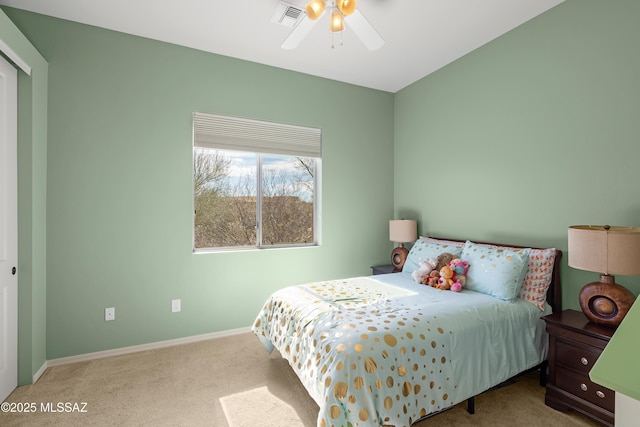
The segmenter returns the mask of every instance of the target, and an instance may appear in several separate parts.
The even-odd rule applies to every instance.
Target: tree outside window
[[[193,164],[194,218],[194,249],[239,247],[273,247],[303,245],[313,245],[317,243],[315,222],[318,160],[314,158],[276,154],[257,153],[194,147]]]
[[[319,180],[321,157],[321,129],[273,122],[195,112],[193,116],[193,157],[194,251],[228,248],[267,248],[289,246],[310,246],[319,244]]]

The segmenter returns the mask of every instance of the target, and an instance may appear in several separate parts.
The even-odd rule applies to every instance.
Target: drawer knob
[[[587,364],[588,366],[588,360],[584,357],[583,356],[580,360],[582,364],[586,366]]]
[[[605,394],[601,391],[599,389],[597,392],[596,390],[596,395],[600,398],[605,398]]]
[[[587,385],[583,383],[580,386],[581,390],[583,391],[587,391],[588,389]]]

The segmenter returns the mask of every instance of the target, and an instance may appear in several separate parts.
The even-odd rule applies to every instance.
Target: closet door
[[[0,401],[4,400],[17,386],[17,278],[17,117],[17,70],[0,55]]]

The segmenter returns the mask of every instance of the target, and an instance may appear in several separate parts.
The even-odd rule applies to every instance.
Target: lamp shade
[[[573,268],[611,275],[640,275],[640,227],[574,225],[568,229],[568,265]]]
[[[337,2],[337,6],[341,13],[347,16],[351,14],[355,11],[356,7],[356,0],[338,0]]]
[[[305,5],[305,10],[308,17],[312,20],[317,20],[321,16],[325,9],[325,4],[324,0],[312,0]]]
[[[417,236],[417,222],[414,220],[406,220],[389,220],[389,237],[390,241],[403,243],[404,242],[412,242],[416,240]]]
[[[334,9],[331,14],[330,26],[330,30],[333,32],[339,32],[344,30],[344,21],[343,16],[338,9]]]

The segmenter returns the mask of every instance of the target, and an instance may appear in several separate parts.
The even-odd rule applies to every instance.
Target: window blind
[[[194,145],[198,147],[228,150],[244,151],[317,158],[321,158],[321,129],[284,124],[196,112],[193,116]]]

